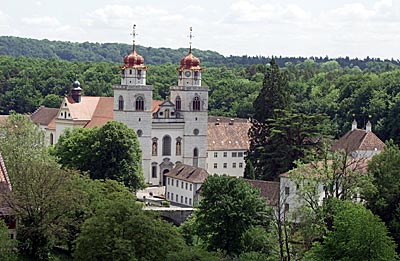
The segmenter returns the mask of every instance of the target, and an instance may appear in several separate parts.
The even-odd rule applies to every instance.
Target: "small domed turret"
[[[82,89],[79,81],[77,80],[75,80],[72,85],[71,94],[72,99],[77,103],[81,102]]]

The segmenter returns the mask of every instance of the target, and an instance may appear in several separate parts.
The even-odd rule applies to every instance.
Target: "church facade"
[[[165,174],[172,170],[176,164],[181,163],[206,169],[208,117],[208,87],[201,86],[201,78],[202,70],[199,59],[193,55],[191,47],[187,55],[181,59],[180,65],[177,69],[177,85],[170,87],[169,99],[162,101],[153,101],[153,87],[146,84],[146,75],[147,67],[144,63],[144,59],[136,51],[134,43],[132,52],[124,58],[124,64],[121,68],[121,84],[113,86],[114,94],[114,120],[125,124],[136,131],[142,149],[143,171],[147,183],[154,185],[165,185],[166,181]]]

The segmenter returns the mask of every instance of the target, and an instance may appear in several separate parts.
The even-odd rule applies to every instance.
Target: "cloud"
[[[35,17],[25,17],[21,19],[22,22],[27,25],[41,26],[46,27],[56,27],[60,25],[60,23],[57,18],[50,16],[39,16]]]
[[[311,14],[299,6],[294,4],[266,3],[256,3],[252,1],[246,1],[242,0],[232,4],[224,21],[228,23],[243,23],[266,22],[280,23],[283,22],[291,22],[301,20],[306,20],[311,18]]]
[[[359,3],[351,3],[349,4],[345,4],[341,7],[334,9],[327,14],[331,15],[332,17],[336,17],[340,19],[348,19],[352,20],[359,19],[367,19],[372,17],[376,15],[376,11],[373,9],[367,7],[363,4]]]

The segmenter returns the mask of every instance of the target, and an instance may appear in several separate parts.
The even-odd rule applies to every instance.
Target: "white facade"
[[[192,206],[199,201],[199,196],[197,192],[200,188],[202,184],[194,183],[174,178],[170,177],[167,177],[166,192],[165,196],[167,200],[175,203],[188,206]]]
[[[227,175],[235,177],[243,177],[244,173],[245,163],[244,157],[246,156],[247,150],[237,150],[231,151],[227,150],[223,151],[216,150],[214,151],[207,151],[206,169],[208,173],[222,175]]]
[[[188,165],[205,168],[206,163],[208,110],[208,87],[201,87],[201,68],[198,60],[191,52],[181,60],[181,65],[178,69],[178,86],[170,87],[170,100],[162,102],[153,100],[153,87],[146,84],[146,72],[147,68],[144,64],[144,59],[133,49],[132,53],[124,58],[124,64],[121,70],[121,85],[113,85],[114,93],[114,120],[119,121],[134,129],[138,135],[142,151],[144,177],[147,183],[153,185],[165,185],[167,181],[164,175],[170,171],[177,163],[184,163]]]

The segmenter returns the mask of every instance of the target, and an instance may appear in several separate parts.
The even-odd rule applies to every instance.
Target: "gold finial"
[[[138,35],[136,32],[136,24],[134,24],[132,28],[132,34],[131,32],[132,38],[132,51],[135,51],[136,46],[135,45],[135,41],[136,35]]]
[[[189,38],[190,42],[189,40],[190,48],[189,53],[193,52],[192,51],[192,40],[194,37],[192,34],[192,27],[190,27],[190,31]]]

